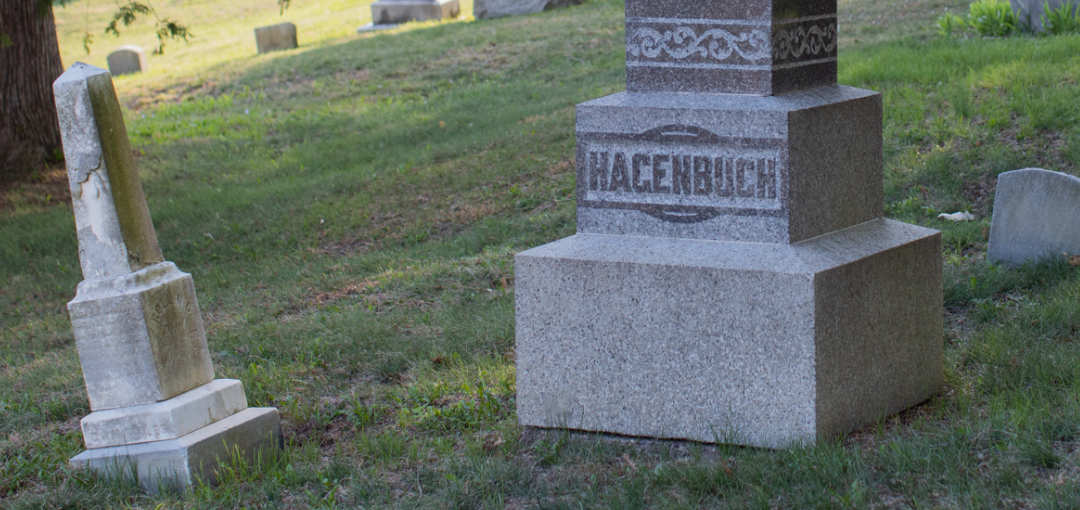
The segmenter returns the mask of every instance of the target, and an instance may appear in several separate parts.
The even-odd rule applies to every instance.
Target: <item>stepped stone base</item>
[[[86,446],[91,449],[172,439],[178,438],[205,426],[234,414],[248,407],[241,380],[219,379],[165,401],[151,404],[94,412],[82,419],[81,426]]]
[[[72,467],[92,469],[108,476],[118,476],[135,480],[143,487],[152,492],[162,488],[181,488],[192,485],[196,480],[213,481],[218,464],[229,460],[239,454],[251,461],[260,456],[264,458],[280,447],[281,439],[279,414],[275,408],[249,408],[175,439],[120,446],[88,449],[70,460]]]
[[[579,234],[519,254],[516,258],[517,411],[521,425],[781,448],[842,434],[926,400],[941,389],[943,382],[942,264],[939,232],[880,218],[792,245],[594,234]]]

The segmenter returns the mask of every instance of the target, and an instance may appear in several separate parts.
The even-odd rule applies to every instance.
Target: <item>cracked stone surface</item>
[[[152,490],[160,484],[184,486],[198,479],[210,479],[216,460],[228,457],[236,447],[245,455],[277,445],[280,437],[278,412],[272,408],[248,408],[240,381],[216,381],[192,278],[162,257],[110,74],[104,70],[78,62],[54,82],[54,93],[67,165],[83,276],[74,299],[67,304],[92,414],[81,423],[87,450],[71,460],[72,465],[120,476],[135,474],[140,484]]]
[[[92,280],[125,274],[164,261],[150,217],[110,75],[106,70],[78,62],[54,83],[54,93],[58,110],[65,113],[58,116],[61,129],[78,235],[81,265],[84,279]]]

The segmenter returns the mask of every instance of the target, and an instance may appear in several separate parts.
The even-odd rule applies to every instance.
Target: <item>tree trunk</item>
[[[19,177],[40,166],[45,159],[59,156],[60,136],[52,90],[52,82],[63,73],[51,3],[49,0],[0,0],[0,180]]]

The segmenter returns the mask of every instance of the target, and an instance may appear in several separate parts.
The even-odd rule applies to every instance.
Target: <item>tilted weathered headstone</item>
[[[371,5],[373,25],[381,25],[402,23],[410,21],[423,21],[457,17],[460,12],[459,0],[379,0]]]
[[[577,234],[516,255],[517,411],[522,425],[774,447],[783,447],[844,433],[926,400],[943,386],[942,263],[939,232],[883,218],[882,103],[878,93],[836,85],[836,1],[626,0],[627,91],[577,105]]]
[[[1044,18],[1046,5],[1055,10],[1059,8],[1066,3],[1070,3],[1074,6],[1080,5],[1076,0],[1010,0],[1011,7],[1018,17],[1021,23],[1029,27],[1035,32],[1044,32],[1046,22]],[[1075,6],[1073,12],[1076,15]]]
[[[990,234],[988,256],[993,261],[1019,265],[1049,257],[1062,255],[1073,256],[1080,255],[1080,178],[1063,173],[1034,168],[1003,172],[998,176]]]
[[[247,455],[279,445],[279,415],[275,408],[248,408],[240,380],[215,379],[192,278],[163,258],[150,217],[110,75],[104,70],[78,62],[55,81],[54,92],[68,171],[83,278],[68,308],[92,412],[81,421],[87,450],[70,460],[73,465],[121,476],[135,477],[146,489],[191,485],[197,477],[208,481],[219,461],[228,460],[235,450]]]
[[[137,46],[127,45],[119,48],[107,56],[107,62],[110,72],[113,76],[141,72],[146,69],[144,49]]]
[[[573,4],[580,4],[583,0],[474,0],[473,6],[475,19],[484,19],[529,14]]]
[[[293,49],[298,48],[297,27],[292,23],[286,22],[274,25],[261,27],[254,30],[258,54],[274,51]]]

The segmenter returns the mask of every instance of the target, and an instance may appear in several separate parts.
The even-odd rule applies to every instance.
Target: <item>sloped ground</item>
[[[272,2],[159,4],[162,14],[187,19],[199,38],[152,58],[150,73],[116,80],[165,256],[195,276],[218,376],[243,379],[251,404],[280,407],[288,446],[265,466],[224,465],[221,485],[153,498],[66,468],[66,459],[82,450],[77,421],[89,411],[64,306],[80,278],[70,207],[31,184],[6,190],[0,224],[0,423],[0,505],[7,507],[536,507],[1043,507],[1079,506],[1080,270],[1061,262],[1009,271],[984,262],[994,177],[1000,171],[1037,165],[1077,174],[1080,161],[1080,37],[940,41],[931,23],[947,4],[958,11],[962,2],[841,0],[841,82],[882,91],[885,102],[886,206],[890,216],[945,231],[948,390],[927,404],[850,436],[810,448],[781,452],[521,430],[514,415],[512,253],[568,235],[574,230],[573,105],[623,88],[622,2],[600,0],[534,16],[487,21],[415,24],[390,33],[360,36],[351,31],[366,21],[366,4],[297,2],[284,17],[301,26],[301,49],[255,57],[249,28],[282,19]],[[82,49],[78,25],[103,26],[110,2],[78,2],[57,11],[66,63]],[[967,224],[942,224],[935,214],[969,209],[980,218]],[[102,36],[87,61],[102,60],[107,48]],[[134,43],[151,36],[139,25],[129,32]]]

